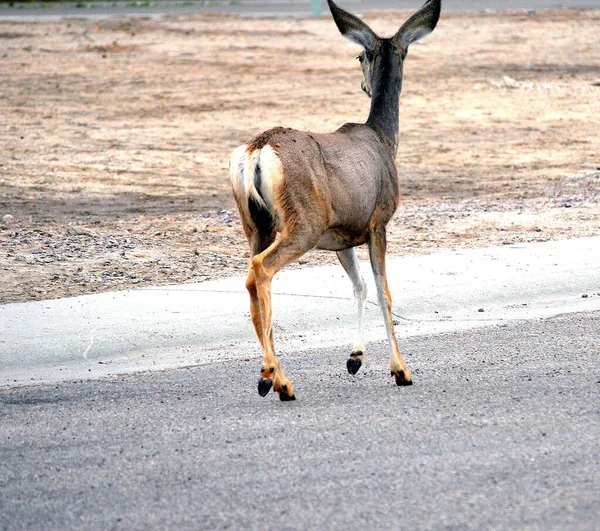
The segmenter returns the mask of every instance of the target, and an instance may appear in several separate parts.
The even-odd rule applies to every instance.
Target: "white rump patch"
[[[261,174],[260,192],[268,208],[273,209],[275,203],[274,196],[274,187],[281,181],[282,175],[282,171],[281,162],[277,154],[270,145],[267,145],[260,150],[259,158],[260,176]]]
[[[229,165],[229,175],[235,197],[240,199],[246,196],[246,192],[244,180],[245,169],[246,149],[246,145],[241,145],[232,152]]]
[[[280,181],[282,173],[280,160],[271,146],[267,145],[249,154],[247,150],[247,145],[242,145],[234,150],[230,159],[230,178],[235,196],[239,204],[245,209],[250,196],[258,203],[267,209],[272,210],[274,206],[274,184]],[[256,173],[257,165],[260,173],[259,190],[256,185],[257,177]]]

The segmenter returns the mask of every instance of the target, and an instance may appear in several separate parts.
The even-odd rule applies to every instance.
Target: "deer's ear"
[[[377,35],[371,30],[369,26],[362,21],[357,17],[347,12],[338,6],[331,0],[327,0],[331,12],[334,20],[340,32],[348,39],[362,46],[367,50],[373,50],[378,39]]]
[[[441,10],[441,0],[428,0],[422,7],[405,22],[393,38],[393,39],[400,48],[406,51],[411,43],[424,37],[433,31],[439,19]]]

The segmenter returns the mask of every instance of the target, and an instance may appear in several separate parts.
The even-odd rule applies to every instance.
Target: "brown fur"
[[[264,132],[258,135],[246,144],[249,153],[261,149],[268,144],[275,147],[275,142],[271,139],[279,134],[285,134],[292,129],[281,127],[275,127]]]
[[[372,96],[370,116],[366,124],[346,124],[331,134],[313,134],[280,127],[270,129],[258,135],[246,144],[244,154],[241,147],[234,152],[230,175],[244,230],[248,238],[252,254],[246,285],[251,301],[251,319],[264,354],[258,392],[264,396],[271,387],[285,400],[294,399],[293,385],[286,377],[275,353],[272,329],[271,280],[278,270],[315,247],[335,251],[353,283],[359,311],[359,336],[347,365],[348,371],[355,374],[365,360],[362,336],[364,302],[366,291],[353,247],[367,243],[390,348],[390,370],[398,385],[411,384],[410,371],[402,359],[393,326],[392,303],[385,271],[386,227],[399,203],[399,191],[395,161],[398,133],[398,102],[402,78],[402,62],[411,41],[433,30],[439,16],[440,0],[430,0],[406,22],[392,39],[380,39],[362,21],[328,1],[335,21],[341,32],[365,47],[363,58],[363,85]],[[270,223],[257,223],[266,218]]]

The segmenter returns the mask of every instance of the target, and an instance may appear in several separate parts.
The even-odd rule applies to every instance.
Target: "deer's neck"
[[[378,132],[390,146],[395,154],[397,149],[399,129],[399,98],[401,90],[402,80],[401,64],[394,50],[390,45],[389,49],[384,49],[375,64],[371,87],[371,106],[369,116],[366,123]]]

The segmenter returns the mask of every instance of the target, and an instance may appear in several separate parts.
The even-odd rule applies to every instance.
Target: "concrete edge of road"
[[[260,357],[261,353],[249,319],[248,300],[242,276],[208,282],[114,292],[38,302],[16,303],[0,306],[0,388],[51,383],[56,381],[90,379],[113,375]],[[388,274],[399,338],[504,324],[515,321],[545,318],[567,313],[600,311],[600,236],[581,239],[450,252],[388,259]],[[273,283],[274,331],[278,352],[284,357],[311,349],[346,344],[350,350],[354,338],[356,313],[351,284],[339,265],[279,272]],[[375,289],[368,263],[361,263],[369,293],[365,319],[367,344],[385,339],[382,316],[376,302]]]

